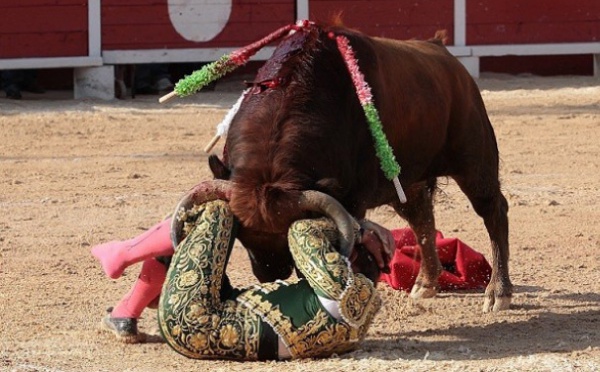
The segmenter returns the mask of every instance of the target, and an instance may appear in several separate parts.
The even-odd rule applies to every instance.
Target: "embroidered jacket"
[[[338,230],[331,220],[323,218],[315,220],[303,220],[295,222],[290,229],[288,236],[290,249],[297,266],[306,278],[295,282],[280,281],[258,285],[241,293],[236,300],[262,318],[266,323],[270,324],[288,348],[292,358],[329,356],[334,353],[343,353],[354,349],[365,336],[373,317],[381,305],[381,301],[372,282],[361,274],[354,274],[347,259],[338,253],[332,245],[338,241]],[[340,309],[341,319],[337,320],[325,310],[317,296],[336,301]]]
[[[203,204],[191,211],[187,236],[177,247],[164,284],[158,311],[159,327],[167,343],[179,353],[188,357],[202,359],[223,358],[241,360],[270,359],[278,355],[277,335],[285,343],[291,357],[320,357],[352,350],[365,335],[373,316],[380,307],[380,300],[372,283],[362,275],[353,274],[348,261],[335,250],[333,244],[337,243],[338,230],[329,219],[302,220],[293,224],[289,234],[290,249],[296,263],[306,278],[293,283],[281,282],[267,283],[248,289],[234,289],[227,278],[225,268],[235,239],[237,223],[227,203],[218,200]],[[339,316],[333,317],[324,309],[319,297],[335,302],[339,308]]]

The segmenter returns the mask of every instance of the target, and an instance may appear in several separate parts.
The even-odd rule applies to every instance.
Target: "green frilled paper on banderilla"
[[[224,55],[216,61],[206,65],[205,66],[182,79],[176,84],[174,90],[178,97],[190,96],[209,84],[217,80],[236,69],[238,66],[230,60],[229,55]]]
[[[380,166],[387,179],[391,180],[400,174],[401,168],[396,160],[392,149],[382,128],[382,124],[377,109],[373,103],[369,103],[362,106],[367,119],[371,133],[375,142],[376,152],[377,157],[380,159]]]

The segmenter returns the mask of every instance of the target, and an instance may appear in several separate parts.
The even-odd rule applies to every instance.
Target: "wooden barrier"
[[[256,40],[281,26],[299,19],[328,20],[340,11],[345,24],[372,35],[402,39],[431,37],[438,29],[447,29],[449,37],[449,50],[465,65],[472,75],[479,76],[480,59],[507,56],[593,55],[594,74],[600,77],[600,0],[575,0],[568,2],[538,0],[508,1],[498,0],[478,1],[454,0],[186,0],[0,0],[0,11],[3,15],[0,25],[0,69],[12,69],[74,67],[75,97],[89,96],[107,98],[114,98],[114,86],[110,76],[114,74],[114,65],[124,64],[198,62],[212,61],[233,50]],[[267,47],[253,58],[263,60],[269,57],[273,49]]]

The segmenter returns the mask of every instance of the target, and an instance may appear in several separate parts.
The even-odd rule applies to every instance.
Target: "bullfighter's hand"
[[[395,250],[395,242],[393,236],[389,230],[378,224],[365,219],[359,222],[363,232],[360,243],[364,245],[367,249],[374,257],[380,269],[384,272],[389,272],[389,268],[388,265],[392,258]]]

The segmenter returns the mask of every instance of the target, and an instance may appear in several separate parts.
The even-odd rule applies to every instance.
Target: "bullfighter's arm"
[[[390,231],[377,223],[364,219],[359,221],[360,227],[360,236],[358,242],[364,246],[371,254],[375,259],[381,271],[385,273],[390,273],[389,263],[393,257],[396,247],[394,238]]]
[[[348,259],[337,252],[333,244],[337,241],[338,231],[334,223],[330,219],[322,218],[323,219],[303,220],[297,221],[291,226],[288,236],[290,249],[296,265],[318,296],[327,300],[332,300],[337,303],[341,317],[352,326],[360,326],[374,312],[378,309],[380,301],[373,283],[363,275],[353,273]]]

